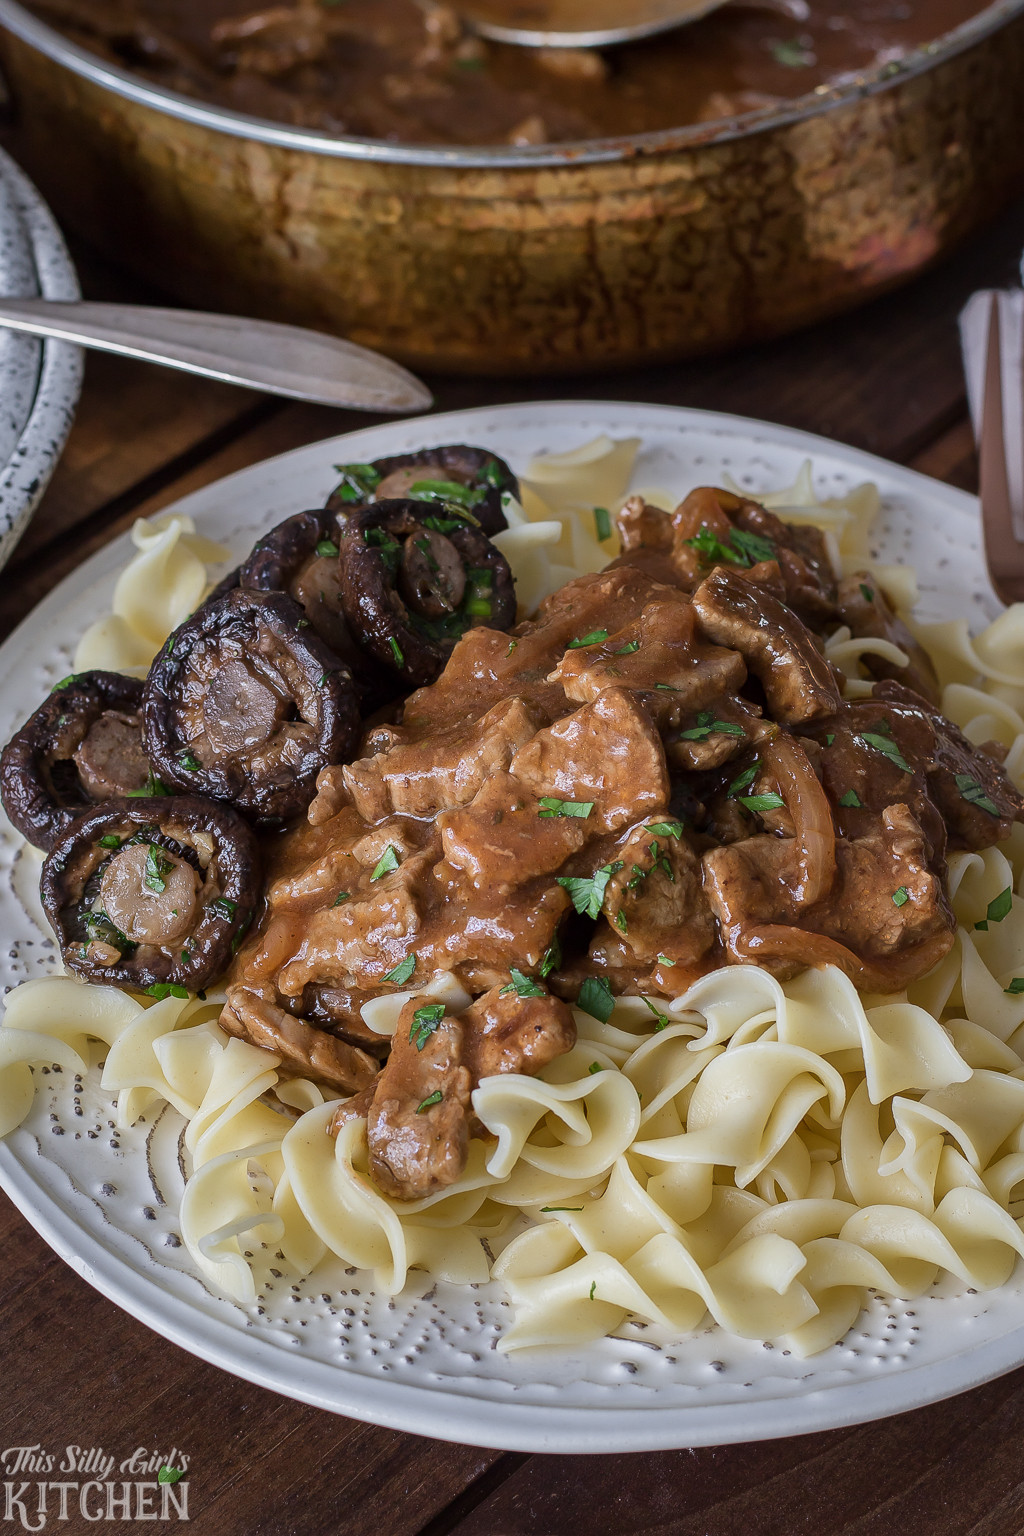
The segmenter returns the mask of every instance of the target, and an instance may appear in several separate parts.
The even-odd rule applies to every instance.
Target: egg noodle
[[[365,1119],[349,1119],[335,1140],[327,1132],[336,1105],[314,1082],[279,1076],[280,1058],[225,1034],[217,1023],[223,997],[154,1000],[57,976],[23,983],[9,994],[0,1038],[0,1136],[22,1122],[34,1099],[34,1064],[85,1074],[97,1041],[103,1046],[102,1089],[117,1096],[117,1124],[129,1125],[164,1101],[184,1117],[189,1172],[180,1209],[181,1239],[210,1284],[243,1304],[257,1295],[247,1251],[268,1243],[304,1275],[330,1254],[373,1273],[375,1288],[396,1295],[414,1267],[455,1283],[502,1281],[515,1312],[497,1348],[587,1344],[636,1317],[682,1335],[712,1319],[728,1331],[810,1355],[843,1338],[872,1291],[910,1299],[946,1273],[981,1291],[1005,1283],[1024,1243],[1024,899],[1024,826],[999,848],[950,855],[948,883],[959,935],[946,960],[903,995],[861,995],[839,970],[826,966],[782,984],[756,965],[729,966],[702,978],[679,998],[619,998],[605,1023],[576,1007],[579,1043],[536,1076],[485,1077],[472,1095],[473,1111],[493,1139],[473,1141],[459,1182],[428,1198],[402,1203],[381,1195],[369,1178]],[[534,460],[497,543],[513,567],[524,612],[578,573],[601,569],[617,552],[612,512],[623,502],[638,444],[600,439],[573,453]],[[205,562],[224,556],[180,516],[135,526],[137,554],[118,580],[112,611],[83,636],[74,666],[144,671],[168,633],[194,609],[207,585]],[[1013,607],[973,641],[964,621],[912,627],[933,658],[944,686],[942,709],[973,742],[1002,742],[1009,776],[1024,787],[1024,607]],[[821,527],[838,571],[868,569],[905,618],[917,598],[913,571],[871,563],[868,540],[879,497],[869,484],[836,501],[817,501],[809,463],[792,488],[761,499],[785,518]],[[871,650],[905,666],[898,647],[838,630],[826,648],[852,699],[871,692],[860,659]],[[367,1024],[390,1034],[409,992],[377,998],[363,1009]],[[448,975],[418,992],[459,1011],[470,999]],[[648,489],[645,499],[670,509],[678,498]]]

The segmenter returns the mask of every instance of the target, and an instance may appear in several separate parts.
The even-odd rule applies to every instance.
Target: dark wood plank
[[[0,1402],[0,1447],[39,1444],[57,1453],[69,1445],[102,1447],[121,1461],[141,1445],[168,1454],[174,1446],[189,1457],[191,1528],[204,1536],[253,1536],[259,1533],[294,1536],[413,1536],[467,1486],[502,1460],[500,1453],[432,1442],[338,1417],[288,1401],[197,1361],[122,1313],[69,1271],[3,1198],[0,1203],[0,1314],[4,1321],[4,1389]]]
[[[983,1536],[1019,1536],[1024,1526],[1024,1471],[1019,1452],[1024,1426],[1024,1371],[1019,1371],[984,1388],[930,1408],[854,1429],[741,1446],[629,1456],[533,1457],[466,1518],[443,1528],[454,1536],[574,1536],[589,1530],[608,1536],[809,1536]]]

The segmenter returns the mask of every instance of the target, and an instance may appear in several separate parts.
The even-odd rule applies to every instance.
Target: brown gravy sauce
[[[523,145],[644,132],[712,121],[795,97],[894,60],[948,32],[988,7],[982,0],[847,0],[846,4],[793,0],[731,5],[680,31],[614,50],[527,50],[486,42],[464,30],[452,8],[409,0],[301,0],[254,9],[252,0],[31,0],[31,9],[84,47],[172,90],[263,118],[342,135],[410,143]]]

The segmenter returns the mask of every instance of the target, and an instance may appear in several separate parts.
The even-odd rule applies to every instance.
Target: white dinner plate
[[[984,1382],[1024,1362],[1024,1275],[991,1294],[974,1295],[952,1280],[912,1303],[874,1299],[844,1340],[810,1360],[709,1327],[694,1337],[673,1340],[637,1323],[581,1352],[503,1356],[494,1348],[508,1314],[499,1286],[457,1288],[418,1273],[395,1301],[374,1294],[368,1275],[336,1265],[300,1282],[283,1266],[248,1309],[212,1294],[196,1276],[176,1233],[179,1120],[172,1110],[125,1133],[115,1132],[111,1105],[92,1075],[80,1088],[47,1070],[36,1074],[38,1089],[31,1118],[0,1146],[0,1183],[35,1228],[78,1273],[123,1308],[181,1347],[243,1378],[316,1406],[422,1435],[508,1449],[569,1453],[652,1450],[779,1437],[865,1421],[928,1403]],[[821,495],[838,495],[866,478],[878,482],[883,498],[877,553],[917,566],[926,618],[966,614],[977,627],[999,612],[979,555],[977,504],[958,491],[864,453],[804,433],[724,415],[636,404],[548,402],[469,411],[376,427],[303,448],[236,474],[180,502],[202,531],[243,554],[258,535],[292,512],[320,504],[335,483],[334,466],[455,440],[486,445],[522,470],[533,453],[572,448],[602,433],[643,438],[634,483],[682,492],[729,474],[752,493],[782,488],[810,455]],[[78,636],[110,603],[114,577],[131,552],[125,537],[102,550],[53,591],[0,650],[0,739],[6,739],[66,671]],[[39,924],[34,892],[39,860],[6,826],[0,836],[0,981],[11,984],[52,968],[55,948]]]

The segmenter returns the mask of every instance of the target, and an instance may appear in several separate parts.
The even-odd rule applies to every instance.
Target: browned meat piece
[[[769,723],[763,722],[752,706],[737,698],[717,698],[700,711],[685,714],[665,729],[664,741],[667,759],[673,768],[693,772],[711,771],[729,762],[768,731],[776,728]]]
[[[722,695],[737,692],[746,680],[746,666],[737,652],[708,644],[699,631],[696,614],[691,605],[658,602],[647,605],[637,619],[601,641],[567,651],[551,677],[563,686],[567,697],[578,703],[591,703],[604,689],[619,686],[642,694],[644,706],[660,726],[685,711],[696,711]]]
[[[590,819],[542,815],[538,796],[509,773],[493,775],[468,807],[443,813],[438,820],[446,863],[478,892],[514,886],[560,869],[567,859],[587,843]],[[599,830],[596,823],[589,830],[590,837]]]
[[[461,1017],[464,1027],[463,1057],[471,1072],[474,1087],[482,1078],[508,1072],[534,1075],[551,1061],[572,1049],[576,1042],[577,1032],[573,1015],[563,1002],[550,995],[522,998],[509,986],[494,988],[474,1002]]]
[[[468,804],[492,776],[507,769],[515,753],[531,739],[545,720],[517,696],[500,701],[479,720],[467,723],[431,739],[398,744],[385,751],[352,763],[341,771],[357,811],[368,821],[375,821],[394,813],[430,819],[442,811]]]
[[[788,524],[755,501],[737,498],[741,504],[734,509],[723,501],[723,506],[731,513],[736,527],[770,542],[780,569],[786,605],[816,629],[835,617],[835,582],[823,534],[814,526]]]
[[[906,804],[887,807],[871,832],[854,842],[836,841],[837,876],[830,892],[817,904],[799,911],[791,895],[794,851],[789,839],[758,837],[704,854],[705,887],[731,962],[755,962],[786,976],[807,965],[836,964],[863,989],[886,992],[899,991],[932,968],[951,946],[956,929],[941,879],[929,868],[927,846],[921,829]]]
[[[356,1093],[373,1081],[379,1069],[379,1063],[370,1055],[291,1015],[244,986],[234,985],[228,988],[227,1001],[220,1017],[221,1026],[230,1034],[260,1048],[273,1052],[282,1058],[281,1073],[311,1078],[329,1087],[348,1093]]]
[[[560,637],[516,637],[480,626],[468,631],[457,643],[441,676],[430,686],[413,692],[406,701],[396,744],[435,740],[439,736],[462,729],[514,693],[546,721],[555,720],[568,709],[562,689],[546,678],[566,646]]]
[[[370,1084],[351,1097],[339,1102],[328,1127],[328,1134],[334,1137],[338,1135],[342,1127],[351,1120],[367,1118],[372,1105],[379,1078],[375,1078]]]
[[[669,801],[669,783],[664,751],[650,719],[626,689],[616,687],[603,691],[594,702],[539,734],[512,759],[511,772],[537,796],[582,803],[593,802],[593,811],[586,819],[586,830],[615,831]]]
[[[876,686],[875,698],[881,701],[892,719],[894,732],[925,719],[935,734],[930,760],[926,764],[929,791],[947,825],[951,846],[979,850],[1008,838],[1015,820],[1024,820],[1024,799],[1007,776],[1000,763],[984,751],[973,746],[954,725],[925,700],[897,682],[883,681]]]
[[[464,1027],[458,1018],[445,1016],[442,1004],[427,1004],[422,997],[410,999],[400,1014],[390,1056],[382,1072],[368,1116],[367,1131],[372,1179],[385,1194],[400,1200],[420,1200],[456,1182],[465,1164],[469,1134],[468,1119],[472,1077],[463,1060]]]
[[[685,967],[695,964],[714,945],[716,934],[714,919],[703,891],[703,875],[700,857],[679,823],[667,814],[651,818],[632,830],[614,859],[623,866],[611,878],[604,894],[603,911],[636,961],[655,965],[662,954]]]
[[[839,584],[837,598],[839,617],[856,638],[874,637],[887,640],[906,652],[910,662],[906,668],[878,656],[864,655],[864,666],[878,679],[892,679],[905,685],[931,704],[938,704],[940,685],[930,657],[890,605],[872,575],[861,572],[846,578]]]
[[[763,589],[756,589],[739,575],[719,569],[705,580],[694,594],[693,603],[705,632],[715,643],[738,650],[761,681],[772,715],[782,723],[793,724],[816,720],[837,713],[841,697],[833,669],[817,650],[812,636],[797,616]]]

